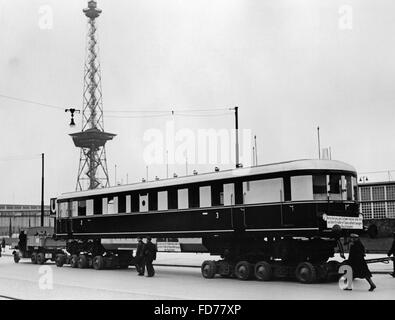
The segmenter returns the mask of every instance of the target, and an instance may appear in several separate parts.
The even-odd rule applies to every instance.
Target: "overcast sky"
[[[105,130],[118,136],[107,145],[107,157],[111,183],[115,183],[114,171],[117,164],[117,180],[123,183],[137,181],[146,175],[143,151],[147,144],[143,139],[144,133],[153,127],[164,132],[171,117],[145,118],[114,118],[114,110],[200,109],[240,107],[240,127],[257,135],[259,164],[296,159],[318,157],[316,128],[320,125],[321,145],[332,149],[332,158],[352,164],[360,173],[395,169],[394,119],[395,87],[395,2],[391,0],[355,0],[351,1],[319,0],[101,0],[97,2],[103,12],[98,21],[104,109]],[[0,0],[0,94],[57,106],[82,108],[83,66],[85,57],[86,19],[82,12],[88,2],[81,0]],[[76,116],[77,128],[69,128],[69,115],[61,110],[0,98],[0,203],[40,203],[40,153],[45,153],[46,201],[62,192],[75,190],[79,153],[68,134],[80,130],[81,116]],[[201,128],[233,129],[232,112],[217,117],[174,117],[176,130],[189,127],[194,132]],[[149,177],[166,177],[166,165],[150,166]],[[42,20],[49,7],[53,14],[53,27],[43,30]],[[185,164],[170,167],[171,173],[185,174]],[[208,171],[215,165],[190,166],[189,170]]]

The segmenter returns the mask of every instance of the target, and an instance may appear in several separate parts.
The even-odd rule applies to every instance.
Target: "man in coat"
[[[24,231],[25,230],[21,230],[19,237],[19,241],[18,246],[20,251],[24,252],[26,251],[27,241],[27,237]]]
[[[365,256],[365,249],[359,238],[358,234],[351,234],[350,237],[351,242],[350,246],[348,263],[352,268],[353,274],[353,278],[365,278],[370,285],[369,291],[373,291],[376,287],[372,280],[372,275],[370,271],[364,258]]]
[[[143,276],[145,271],[144,256],[144,249],[145,245],[141,237],[138,237],[137,239],[138,241],[135,259],[136,263],[136,269],[138,273],[138,275]]]
[[[156,258],[157,249],[156,245],[151,242],[152,238],[151,237],[147,237],[147,242],[144,248],[144,259],[147,270],[148,277],[153,277],[155,273],[155,271],[153,267],[153,261],[157,259]]]
[[[387,255],[390,257],[392,254],[393,256],[393,273],[391,274],[394,278],[395,276],[395,232],[393,232],[393,242],[390,250],[389,250]]]

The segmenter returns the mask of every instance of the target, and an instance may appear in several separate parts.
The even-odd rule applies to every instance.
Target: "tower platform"
[[[76,147],[81,148],[92,148],[92,146],[96,147],[97,148],[103,147],[107,141],[111,140],[117,135],[115,134],[109,133],[102,131],[97,128],[92,128],[84,131],[71,134],[69,135],[71,136]]]

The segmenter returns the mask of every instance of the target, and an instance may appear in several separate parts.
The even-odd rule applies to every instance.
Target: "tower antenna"
[[[84,181],[88,181],[87,189],[95,189],[99,187],[110,187],[105,148],[106,142],[113,139],[116,135],[104,131],[100,63],[98,57],[98,43],[96,35],[96,20],[100,15],[102,11],[97,6],[97,1],[91,0],[88,3],[88,7],[82,11],[88,19],[87,49],[86,56],[84,76],[83,104],[82,121],[82,131],[76,133],[70,134],[76,147],[80,148],[80,158],[77,181],[76,190],[82,190],[86,188]]]

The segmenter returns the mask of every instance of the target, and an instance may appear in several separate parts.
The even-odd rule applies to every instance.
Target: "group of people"
[[[369,291],[375,291],[376,286],[372,280],[372,274],[370,271],[364,258],[365,256],[365,249],[357,234],[351,234],[350,236],[351,244],[350,242],[349,256],[347,264],[351,266],[353,273],[353,278],[365,278],[370,285]],[[394,240],[390,249],[387,254],[389,258],[391,255],[395,256],[395,231],[393,235]],[[395,262],[394,260],[393,265],[394,271],[393,269],[392,277],[395,277]],[[351,290],[350,288],[345,290]]]
[[[144,243],[142,237],[137,237],[138,243],[136,253],[136,269],[139,276],[144,276],[146,269],[148,277],[153,277],[155,273],[153,266],[153,261],[156,260],[157,247],[152,241],[152,237],[147,237],[147,241],[148,242]]]

